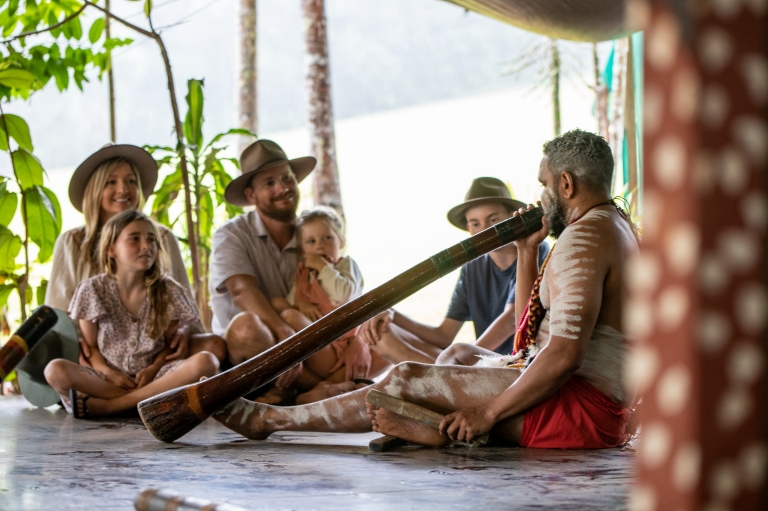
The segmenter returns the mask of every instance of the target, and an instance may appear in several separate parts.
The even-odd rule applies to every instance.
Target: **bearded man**
[[[316,166],[316,158],[308,157],[289,160],[278,144],[269,140],[258,140],[245,149],[239,159],[242,175],[230,182],[225,191],[225,200],[236,206],[255,206],[255,210],[237,217],[225,223],[214,234],[210,261],[209,286],[213,314],[212,331],[226,339],[231,364],[239,364],[295,333],[272,307],[270,299],[287,295],[293,282],[298,258],[293,226],[299,201],[298,185]]]
[[[525,369],[403,363],[394,368],[385,379],[372,388],[446,414],[438,430],[365,403],[366,389],[301,407],[279,408],[255,404],[242,398],[215,415],[216,420],[250,438],[263,438],[278,430],[361,432],[373,430],[421,444],[439,446],[454,440],[469,442],[486,432],[495,443],[543,448],[606,448],[624,444],[634,394],[623,389],[622,369],[630,346],[622,331],[622,281],[628,257],[639,249],[635,229],[626,214],[609,199],[614,163],[610,148],[602,137],[576,129],[545,144],[539,172],[545,221],[542,230],[516,243],[518,251],[517,283],[518,295],[531,294],[516,340],[514,362]],[[537,274],[537,249],[549,233],[559,240],[541,271]]]

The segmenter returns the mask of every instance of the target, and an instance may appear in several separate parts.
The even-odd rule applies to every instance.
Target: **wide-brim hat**
[[[79,345],[77,333],[71,320],[65,312],[54,308],[58,318],[57,322],[49,332],[38,342],[15,368],[22,395],[32,404],[39,407],[47,407],[60,402],[60,396],[47,382],[44,375],[45,366],[52,360],[62,358],[77,363],[79,356]]]
[[[151,154],[141,147],[128,144],[107,144],[84,160],[77,168],[70,179],[69,194],[71,203],[78,211],[82,212],[82,205],[86,186],[93,173],[103,162],[115,158],[124,158],[133,164],[138,172],[141,183],[141,188],[145,198],[152,194],[158,177],[158,166]]]
[[[497,178],[489,177],[481,177],[473,180],[468,192],[466,193],[464,202],[454,207],[448,212],[447,217],[450,223],[460,229],[467,231],[465,213],[469,208],[480,205],[490,203],[498,203],[503,204],[513,210],[527,207],[523,202],[513,199],[506,184]]]
[[[245,196],[244,191],[252,177],[258,173],[285,163],[290,165],[296,178],[297,182],[301,182],[315,168],[317,161],[314,157],[305,157],[289,160],[280,146],[271,140],[261,139],[248,146],[240,156],[240,168],[242,175],[230,182],[225,190],[225,199],[231,204],[238,206],[246,206],[250,205]]]

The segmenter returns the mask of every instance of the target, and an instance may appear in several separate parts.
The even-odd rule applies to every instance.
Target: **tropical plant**
[[[0,0],[0,29],[4,38],[0,43],[0,151],[8,153],[12,175],[0,178],[0,306],[4,310],[13,292],[17,290],[20,301],[20,320],[26,319],[28,306],[35,300],[39,304],[43,303],[47,281],[33,282],[32,271],[35,263],[44,263],[51,258],[55,241],[61,229],[62,221],[58,199],[52,191],[45,187],[45,173],[42,165],[33,153],[34,149],[28,123],[17,115],[3,113],[3,104],[16,100],[25,100],[53,80],[60,92],[68,89],[73,83],[82,90],[88,69],[97,69],[99,78],[110,66],[110,49],[130,43],[129,39],[103,38],[104,18],[93,21],[85,39],[80,16],[86,5],[73,0],[26,0],[23,4],[17,0]],[[43,44],[29,45],[29,39],[47,32],[48,37]],[[37,258],[33,259],[32,246],[37,248]],[[3,330],[9,327],[3,314]]]
[[[237,158],[221,156],[226,147],[217,145],[226,135],[257,136],[246,129],[233,129],[216,135],[206,143],[203,137],[203,107],[204,103],[203,80],[189,79],[186,100],[188,108],[183,125],[184,140],[180,150],[165,146],[144,146],[153,154],[161,169],[169,171],[161,185],[155,192],[152,207],[152,214],[157,221],[171,228],[186,246],[187,255],[191,256],[191,240],[196,239],[201,261],[201,287],[204,293],[198,303],[207,327],[210,321],[207,292],[208,264],[211,248],[213,222],[219,210],[227,219],[242,213],[242,209],[224,201],[224,190],[232,178],[226,168],[240,169]],[[185,213],[184,201],[179,197],[184,191],[182,155],[191,166],[189,186],[189,193],[193,200],[192,208],[195,230],[194,237],[189,235],[187,224],[179,221]]]

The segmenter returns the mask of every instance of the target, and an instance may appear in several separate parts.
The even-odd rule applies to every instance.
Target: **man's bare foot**
[[[435,429],[427,425],[412,419],[406,418],[382,408],[376,406],[366,402],[367,408],[367,414],[371,419],[372,425],[372,429],[383,434],[397,437],[412,443],[435,447],[440,447],[449,443],[448,437],[442,435]]]
[[[273,405],[290,404],[296,397],[297,393],[295,389],[287,388],[281,388],[273,387],[267,391],[267,392],[255,399],[255,401],[262,404]]]
[[[310,390],[296,397],[296,405],[302,405],[327,399],[353,391],[366,386],[365,384],[356,384],[352,382],[333,383],[321,382]]]
[[[213,418],[230,429],[252,440],[262,440],[267,438],[271,433],[267,428],[267,422],[264,417],[270,406],[240,398],[213,415]]]

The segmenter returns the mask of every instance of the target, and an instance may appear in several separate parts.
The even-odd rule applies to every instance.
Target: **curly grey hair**
[[[547,142],[543,146],[543,152],[549,159],[549,169],[556,177],[565,171],[570,172],[590,189],[610,195],[614,165],[614,159],[609,145],[602,136],[579,129],[575,129]]]

